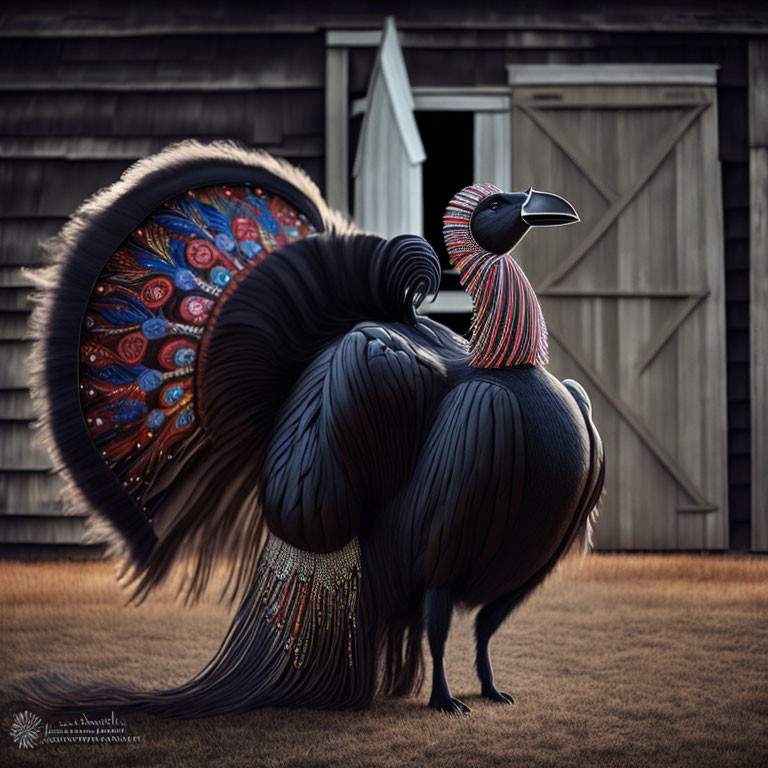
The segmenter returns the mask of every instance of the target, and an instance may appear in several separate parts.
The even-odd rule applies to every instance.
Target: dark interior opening
[[[442,267],[447,270],[450,266],[442,235],[442,217],[451,198],[464,187],[473,183],[473,112],[425,112],[416,112],[416,119],[426,153],[426,160],[423,165],[423,197],[424,237],[434,248],[440,259]]]
[[[446,208],[451,199],[458,191],[474,182],[473,155],[474,128],[472,112],[415,112],[418,126],[426,153],[426,159],[423,165],[423,230],[425,239],[432,245],[438,255],[443,271],[440,290],[461,290],[457,275],[449,273],[450,265],[442,234],[442,219]],[[461,334],[467,335],[472,316],[468,313],[441,313],[433,315],[435,319]]]

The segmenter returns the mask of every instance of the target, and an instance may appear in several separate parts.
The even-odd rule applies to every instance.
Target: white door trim
[[[507,82],[514,86],[589,85],[611,84],[616,85],[662,85],[666,84],[703,85],[715,85],[719,64],[679,64],[601,63],[599,64],[532,64],[528,65],[512,64],[507,65]]]

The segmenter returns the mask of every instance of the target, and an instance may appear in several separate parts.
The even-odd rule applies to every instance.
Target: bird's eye
[[[500,203],[498,201],[494,201],[489,205],[490,209],[495,211],[496,210],[500,207]]]

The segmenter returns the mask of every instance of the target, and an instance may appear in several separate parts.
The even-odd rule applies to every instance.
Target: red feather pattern
[[[137,227],[108,260],[95,286],[85,314],[80,343],[80,394],[85,420],[103,458],[141,507],[149,482],[161,463],[173,457],[173,451],[199,433],[193,382],[200,341],[210,315],[226,286],[238,272],[249,270],[277,248],[316,231],[309,220],[281,198],[249,185],[198,188],[167,202]]]
[[[491,184],[476,184],[462,190],[451,200],[443,219],[443,234],[452,265],[459,273],[461,284],[473,298],[473,315],[470,346],[470,366],[492,368],[522,365],[546,365],[549,361],[547,331],[542,312],[533,288],[520,267],[511,255],[494,255],[482,249],[472,235],[470,227],[471,215],[478,203],[486,197],[503,191]]]

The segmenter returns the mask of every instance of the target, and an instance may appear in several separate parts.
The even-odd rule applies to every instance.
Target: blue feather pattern
[[[198,428],[195,413],[193,377],[201,334],[212,307],[238,270],[254,265],[276,248],[315,231],[309,222],[281,198],[247,186],[219,186],[192,190],[167,202],[142,222],[121,245],[104,268],[86,311],[81,340],[82,345],[81,384],[83,410],[100,453],[129,491],[140,499],[149,469],[179,441],[190,438]]]

